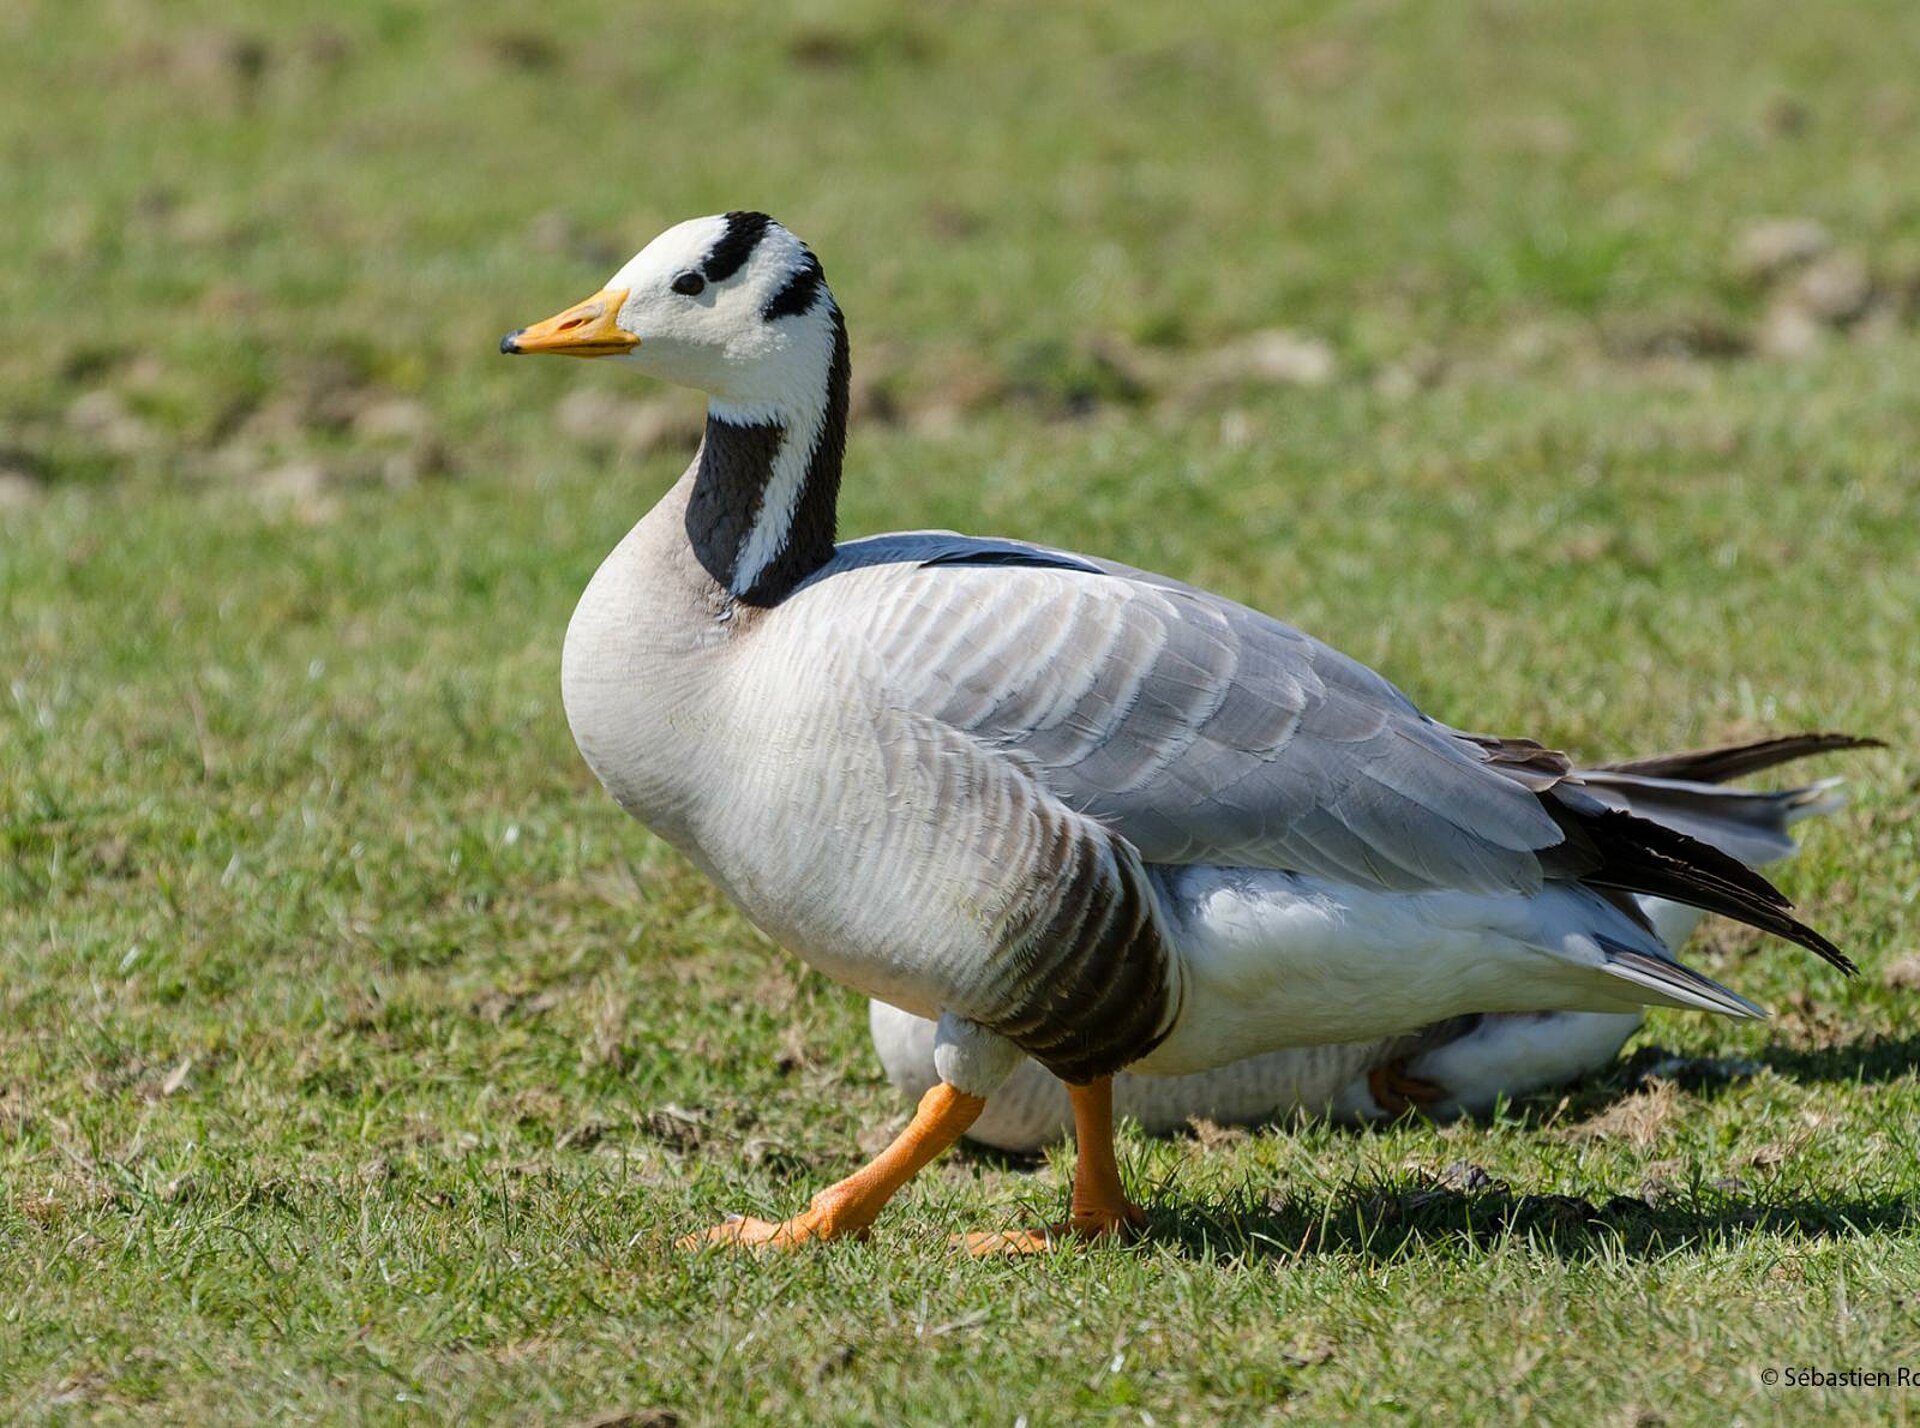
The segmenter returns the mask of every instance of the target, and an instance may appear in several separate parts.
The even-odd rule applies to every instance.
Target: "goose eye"
[[[706,286],[705,278],[699,273],[694,271],[686,271],[676,276],[671,283],[671,290],[681,295],[692,296],[700,294]]]

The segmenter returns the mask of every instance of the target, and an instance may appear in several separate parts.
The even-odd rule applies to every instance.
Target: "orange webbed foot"
[[[704,1230],[681,1237],[676,1243],[678,1249],[689,1251],[723,1247],[756,1251],[796,1249],[803,1245],[833,1238],[865,1237],[865,1229],[835,1232],[824,1222],[822,1217],[811,1209],[787,1220],[771,1221],[749,1216],[736,1216]]]
[[[1147,1222],[1144,1210],[1123,1197],[1098,1204],[1075,1203],[1068,1220],[1040,1228],[970,1233],[954,1237],[974,1257],[1044,1253],[1065,1244],[1133,1243],[1143,1236]]]

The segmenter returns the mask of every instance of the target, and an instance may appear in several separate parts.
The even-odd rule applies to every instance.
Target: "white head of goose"
[[[867,1231],[887,1198],[967,1128],[1024,1057],[1069,1083],[1079,1159],[1066,1223],[974,1237],[981,1250],[1031,1250],[1058,1236],[1127,1234],[1144,1220],[1123,1192],[1111,1148],[1111,1076],[1185,1074],[1281,1048],[1388,1037],[1469,1013],[1680,1006],[1751,1017],[1759,1008],[1677,962],[1633,897],[1641,893],[1736,917],[1851,966],[1763,877],[1684,830],[1634,816],[1614,790],[1535,742],[1464,733],[1430,719],[1373,671],[1267,615],[1166,578],[1036,545],[928,532],[833,543],[849,376],[845,328],[814,255],[766,215],[738,212],[677,225],[652,243],[591,299],[502,341],[506,352],[612,356],[710,393],[706,439],[687,472],[606,559],[573,615],[562,660],[565,709],[584,758],[624,808],[684,851],[770,936],[851,987],[936,1023],[935,1084],[894,1144],[790,1220],[735,1219],[683,1242],[785,1246]]]
[[[501,343],[502,352],[619,357],[651,375],[710,394],[709,422],[701,459],[710,478],[695,485],[687,517],[691,548],[715,582],[735,597],[756,605],[772,604],[833,555],[835,510],[845,436],[850,370],[845,327],[816,258],[793,234],[761,213],[737,212],[681,223],[663,233],[624,266],[601,292],[547,321],[509,334]]]

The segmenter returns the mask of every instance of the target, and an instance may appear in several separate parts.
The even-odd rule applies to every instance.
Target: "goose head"
[[[795,235],[763,213],[739,211],[682,222],[659,235],[614,274],[602,290],[554,316],[504,336],[501,352],[615,358],[663,380],[703,390],[738,420],[766,420],[816,409],[822,402],[840,331],[839,314],[817,259]]]
[[[615,358],[662,379],[702,390],[709,395],[706,434],[685,483],[683,525],[692,553],[708,576],[736,601],[775,604],[831,558],[850,393],[850,366],[845,325],[816,258],[796,236],[763,213],[738,211],[681,223],[660,235],[617,272],[600,292],[544,321],[506,334],[501,351]]]

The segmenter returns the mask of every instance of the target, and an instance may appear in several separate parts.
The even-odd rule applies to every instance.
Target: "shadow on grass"
[[[1667,1080],[1689,1095],[1711,1100],[1750,1079],[1754,1072],[1764,1068],[1800,1084],[1881,1084],[1920,1074],[1920,1034],[1898,1037],[1873,1033],[1847,1043],[1816,1049],[1794,1047],[1776,1040],[1750,1057],[1687,1057],[1661,1045],[1643,1046],[1625,1061],[1567,1087],[1539,1092],[1509,1102],[1502,1113],[1503,1120],[1535,1130],[1594,1117],[1644,1088],[1653,1079]]]
[[[1436,1185],[1351,1191],[1322,1202],[1289,1197],[1257,1201],[1149,1206],[1150,1238],[1196,1258],[1296,1258],[1337,1253],[1383,1262],[1434,1248],[1453,1247],[1480,1253],[1510,1242],[1546,1250],[1567,1261],[1643,1259],[1765,1235],[1818,1239],[1857,1238],[1920,1227],[1920,1205],[1909,1199],[1783,1200],[1765,1204],[1706,1192],[1693,1194],[1685,1203],[1659,1204],[1621,1195],[1598,1204],[1576,1196],[1515,1194],[1499,1184],[1461,1191]]]
[[[1767,1235],[1815,1239],[1855,1238],[1920,1229],[1920,1196],[1755,1200],[1740,1181],[1686,1185],[1653,1199],[1618,1194],[1600,1203],[1570,1195],[1517,1193],[1463,1163],[1441,1179],[1356,1187],[1331,1198],[1261,1197],[1255,1192],[1211,1203],[1184,1198],[1171,1188],[1149,1203],[1149,1238],[1196,1258],[1289,1258],[1340,1253],[1382,1262],[1447,1245],[1480,1253],[1509,1241],[1544,1249],[1568,1261],[1645,1259]],[[1692,1096],[1715,1097],[1763,1067],[1797,1083],[1879,1084],[1920,1073],[1920,1034],[1897,1037],[1875,1033],[1845,1044],[1811,1050],[1773,1042],[1752,1058],[1685,1058],[1661,1046],[1644,1047],[1604,1076],[1591,1078],[1569,1091],[1542,1093],[1507,1105],[1502,1119],[1536,1130],[1579,1123],[1644,1090],[1651,1079],[1671,1081]],[[1031,1169],[1037,1158],[970,1145],[969,1158],[1010,1169]],[[1294,1121],[1268,1121],[1260,1131],[1285,1134]],[[1338,1129],[1365,1136],[1378,1128],[1359,1124]],[[1458,1169],[1467,1183],[1450,1183]]]
[[[1784,1077],[1803,1083],[1884,1083],[1920,1073],[1920,1034],[1897,1037],[1873,1034],[1850,1043],[1817,1049],[1794,1048],[1777,1042],[1769,1044],[1755,1058]]]
[[[1748,1080],[1755,1069],[1765,1068],[1797,1083],[1880,1084],[1920,1073],[1920,1034],[1896,1038],[1875,1033],[1853,1042],[1820,1049],[1795,1048],[1775,1041],[1751,1058],[1687,1057],[1660,1045],[1642,1047],[1624,1062],[1568,1086],[1534,1093],[1507,1103],[1500,1114],[1503,1121],[1536,1131],[1569,1125],[1600,1115],[1619,1102],[1645,1089],[1651,1079],[1670,1081],[1687,1094],[1709,1100]],[[1010,1151],[963,1141],[964,1154],[983,1165],[1012,1170],[1029,1170],[1044,1157],[1044,1152]],[[1256,1133],[1285,1133],[1300,1124],[1295,1112],[1247,1126]],[[1333,1126],[1339,1133],[1365,1135],[1379,1129],[1376,1122]]]
[[[1200,1203],[1169,1189],[1149,1205],[1149,1238],[1196,1258],[1293,1258],[1321,1254],[1353,1255],[1380,1261],[1446,1245],[1482,1252],[1503,1242],[1522,1242],[1571,1261],[1656,1257],[1763,1235],[1817,1239],[1854,1238],[1920,1228],[1920,1197],[1754,1200],[1743,1183],[1693,1184],[1656,1200],[1620,1194],[1598,1203],[1577,1196],[1517,1193],[1463,1165],[1485,1182],[1461,1187],[1434,1180],[1356,1188],[1324,1200],[1247,1195],[1226,1202]],[[1716,1097],[1763,1067],[1797,1083],[1878,1084],[1920,1073],[1920,1034],[1897,1037],[1875,1033],[1849,1043],[1812,1050],[1773,1042],[1751,1058],[1688,1058],[1656,1044],[1568,1090],[1543,1092],[1506,1105],[1501,1119],[1536,1131],[1577,1124],[1646,1089],[1650,1079],[1668,1080],[1692,1096]],[[968,1159],[1008,1170],[1031,1170],[1041,1157],[968,1144]],[[1284,1117],[1253,1128],[1258,1133],[1287,1133],[1298,1121]],[[1377,1125],[1336,1126],[1341,1133],[1371,1135]]]

